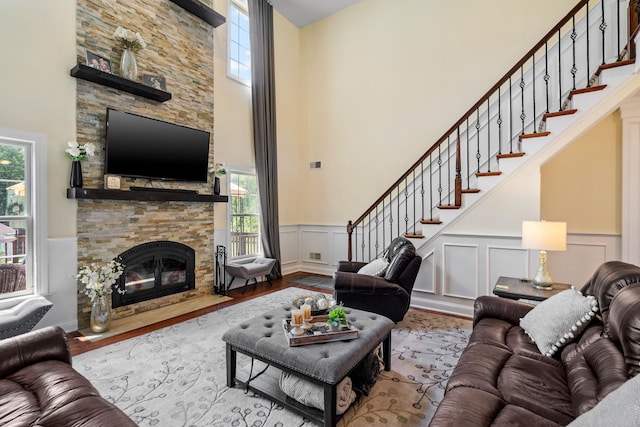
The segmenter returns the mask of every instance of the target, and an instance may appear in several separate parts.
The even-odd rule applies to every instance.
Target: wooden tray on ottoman
[[[329,331],[322,331],[315,329],[310,333],[306,332],[302,335],[295,335],[290,332],[291,327],[290,324],[291,319],[287,318],[283,320],[283,329],[288,342],[289,346],[299,346],[318,343],[336,341],[349,340],[358,338],[358,329],[351,325],[344,326],[338,331],[333,332]],[[319,323],[325,323],[328,319],[327,315],[317,316],[312,318],[312,324]]]

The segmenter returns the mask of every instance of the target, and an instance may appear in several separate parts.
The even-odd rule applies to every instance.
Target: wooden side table
[[[571,288],[572,286],[568,284],[554,283],[550,290],[544,290],[535,288],[531,280],[514,278],[501,276],[499,277],[493,290],[493,293],[499,297],[511,299],[526,299],[536,301],[542,301],[558,293]]]

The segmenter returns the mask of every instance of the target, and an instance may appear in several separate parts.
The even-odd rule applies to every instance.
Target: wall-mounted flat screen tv
[[[191,128],[116,110],[107,108],[106,129],[105,173],[116,175],[154,180],[173,180],[197,182],[207,182],[210,132]]]

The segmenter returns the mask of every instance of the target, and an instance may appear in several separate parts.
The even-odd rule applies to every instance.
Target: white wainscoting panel
[[[280,230],[281,264],[283,268],[291,266],[294,266],[299,263],[300,257],[299,244],[299,235],[298,228],[294,226],[280,227]]]
[[[332,253],[331,257],[332,261],[330,265],[335,270],[339,261],[344,261],[348,259],[348,233],[344,230],[345,226],[340,230],[334,230],[332,233]]]
[[[548,265],[549,271],[554,281],[572,284],[579,290],[589,279],[597,267],[608,260],[621,260],[621,236],[605,235],[594,235],[574,234],[567,236],[567,251],[548,252]],[[534,267],[537,266],[537,253],[533,260]],[[534,268],[532,274],[536,273]]]
[[[51,238],[47,240],[49,287],[49,294],[44,296],[54,304],[50,310],[38,324],[37,328],[54,325],[60,326],[67,332],[78,330],[77,311],[77,302],[78,292],[77,281],[73,278],[77,272],[77,237],[70,238]]]
[[[411,306],[470,317],[473,313],[473,300],[480,295],[491,295],[498,276],[517,277],[532,277],[537,269],[538,252],[521,248],[521,236],[472,235],[446,234],[427,242],[413,241],[423,259],[412,297]],[[347,260],[347,235],[343,226],[294,225],[281,228],[281,245],[286,275],[298,271],[329,275],[334,274],[338,260]],[[553,278],[558,282],[575,284],[578,289],[586,282],[600,264],[606,261],[620,259],[621,253],[621,237],[614,235],[597,235],[569,234],[567,238],[567,250],[563,252],[548,252],[549,266]],[[321,260],[309,260],[309,252],[321,253]]]
[[[414,292],[433,294],[436,294],[436,280],[435,255],[434,251],[431,251],[423,256],[420,270],[413,288]]]
[[[477,297],[478,277],[478,245],[469,244],[465,245],[463,244],[445,243],[443,246],[443,275],[442,279],[443,287],[443,295],[451,297],[474,299]]]
[[[500,276],[520,278],[525,278],[529,276],[528,271],[528,254],[527,249],[512,247],[487,245],[487,265],[488,263],[486,285],[483,294],[491,294],[494,286]]]
[[[316,229],[318,230],[303,229],[301,232],[301,243],[302,253],[300,258],[305,262],[320,264],[328,264],[329,260],[329,254],[330,230],[326,229]],[[319,254],[319,259],[310,258],[312,253]]]

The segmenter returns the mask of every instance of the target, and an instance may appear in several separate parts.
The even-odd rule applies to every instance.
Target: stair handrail
[[[513,66],[470,108],[411,166],[368,208],[364,212],[360,217],[354,221],[349,220],[347,225],[348,241],[348,260],[352,261],[352,231],[362,222],[397,188],[441,145],[447,140],[453,132],[457,129],[483,104],[504,84],[514,75],[514,73],[530,60],[534,55],[538,51],[556,35],[569,21],[573,19],[584,6],[589,4],[589,0],[580,0],[562,19]],[[461,186],[461,179],[459,179],[459,156],[460,152],[459,145],[459,135],[458,135],[456,159],[457,169],[457,173],[455,181],[455,203],[459,203]],[[627,40],[627,47],[629,44],[629,40]]]

